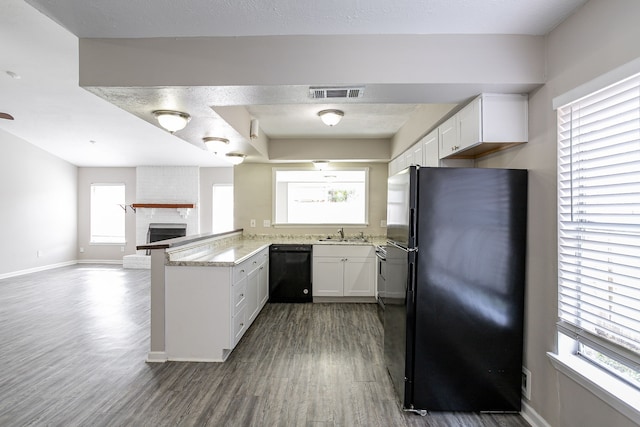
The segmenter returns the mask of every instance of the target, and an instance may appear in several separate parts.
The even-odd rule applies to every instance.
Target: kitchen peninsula
[[[182,361],[222,362],[226,359],[255,319],[268,300],[269,294],[268,290],[269,246],[273,243],[290,243],[322,245],[348,245],[341,241],[320,241],[320,236],[244,236],[242,228],[227,233],[194,235],[161,241],[138,246],[137,250],[151,250],[151,309],[149,362]],[[356,241],[350,240],[348,246],[359,246],[370,247],[373,254],[373,243],[380,243],[380,238]],[[371,303],[375,300],[375,285],[372,281]],[[375,275],[373,270],[370,275],[373,281]]]

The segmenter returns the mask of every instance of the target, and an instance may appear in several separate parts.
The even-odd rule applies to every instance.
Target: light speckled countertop
[[[369,238],[364,241],[351,240],[347,241],[332,240],[320,241],[318,236],[276,236],[246,236],[239,238],[231,239],[227,242],[214,245],[201,245],[197,247],[171,251],[167,251],[167,260],[164,265],[171,266],[189,266],[230,267],[241,263],[272,244],[300,244],[323,245],[382,245],[386,243],[386,238],[377,236]]]

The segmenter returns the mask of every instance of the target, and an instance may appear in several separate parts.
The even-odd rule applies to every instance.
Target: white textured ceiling
[[[215,1],[207,0],[175,1],[139,0],[29,0],[42,14],[21,0],[0,0],[2,11],[0,17],[0,111],[12,114],[16,121],[0,120],[0,128],[32,143],[74,164],[82,166],[129,166],[158,164],[175,165],[226,166],[224,162],[214,158],[199,148],[165,132],[134,115],[78,87],[78,37],[149,37],[331,34],[545,34],[587,0],[414,0],[394,2],[379,0],[233,0]],[[249,112],[260,119],[261,128],[276,137],[297,136],[316,137],[327,131],[316,123],[305,125],[300,114],[307,113],[304,106],[267,106],[248,105]],[[386,136],[396,131],[416,105],[390,105],[360,104],[348,113],[368,120],[370,133],[379,124],[378,136]],[[367,122],[343,131],[344,136],[361,134]],[[17,73],[21,79],[11,78],[6,71]],[[200,96],[194,92],[194,103]]]

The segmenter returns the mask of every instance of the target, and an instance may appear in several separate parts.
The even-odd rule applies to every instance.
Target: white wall
[[[78,252],[77,256],[80,261],[102,261],[121,262],[124,255],[135,253],[136,238],[135,229],[135,215],[131,209],[127,209],[125,216],[125,233],[126,243],[122,252],[122,245],[104,244],[90,244],[90,206],[91,198],[90,194],[91,184],[106,183],[120,183],[125,184],[125,203],[129,205],[135,202],[136,194],[136,169],[131,167],[127,168],[105,167],[101,168],[95,167],[80,167],[78,171],[78,222],[77,226],[78,232],[78,241],[76,251],[83,247],[84,253]]]
[[[529,142],[524,146],[490,156],[477,162],[479,167],[508,167],[529,169],[529,217],[525,364],[532,373],[532,399],[529,405],[553,427],[619,427],[636,425],[553,368],[545,353],[556,350],[555,322],[557,317],[556,176],[556,117],[551,105],[553,98],[640,56],[640,2],[636,0],[592,0],[552,32],[547,38],[548,54],[548,83],[530,95],[529,108]]]
[[[0,247],[0,277],[7,276],[23,271],[37,270],[49,266],[74,262],[76,257],[77,229],[77,168],[18,138],[0,129],[0,222],[3,226],[2,243]]]

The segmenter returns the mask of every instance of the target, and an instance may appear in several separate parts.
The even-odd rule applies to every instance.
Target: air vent
[[[352,98],[359,98],[363,96],[364,92],[364,87],[309,87],[309,94],[310,98],[319,99]]]

